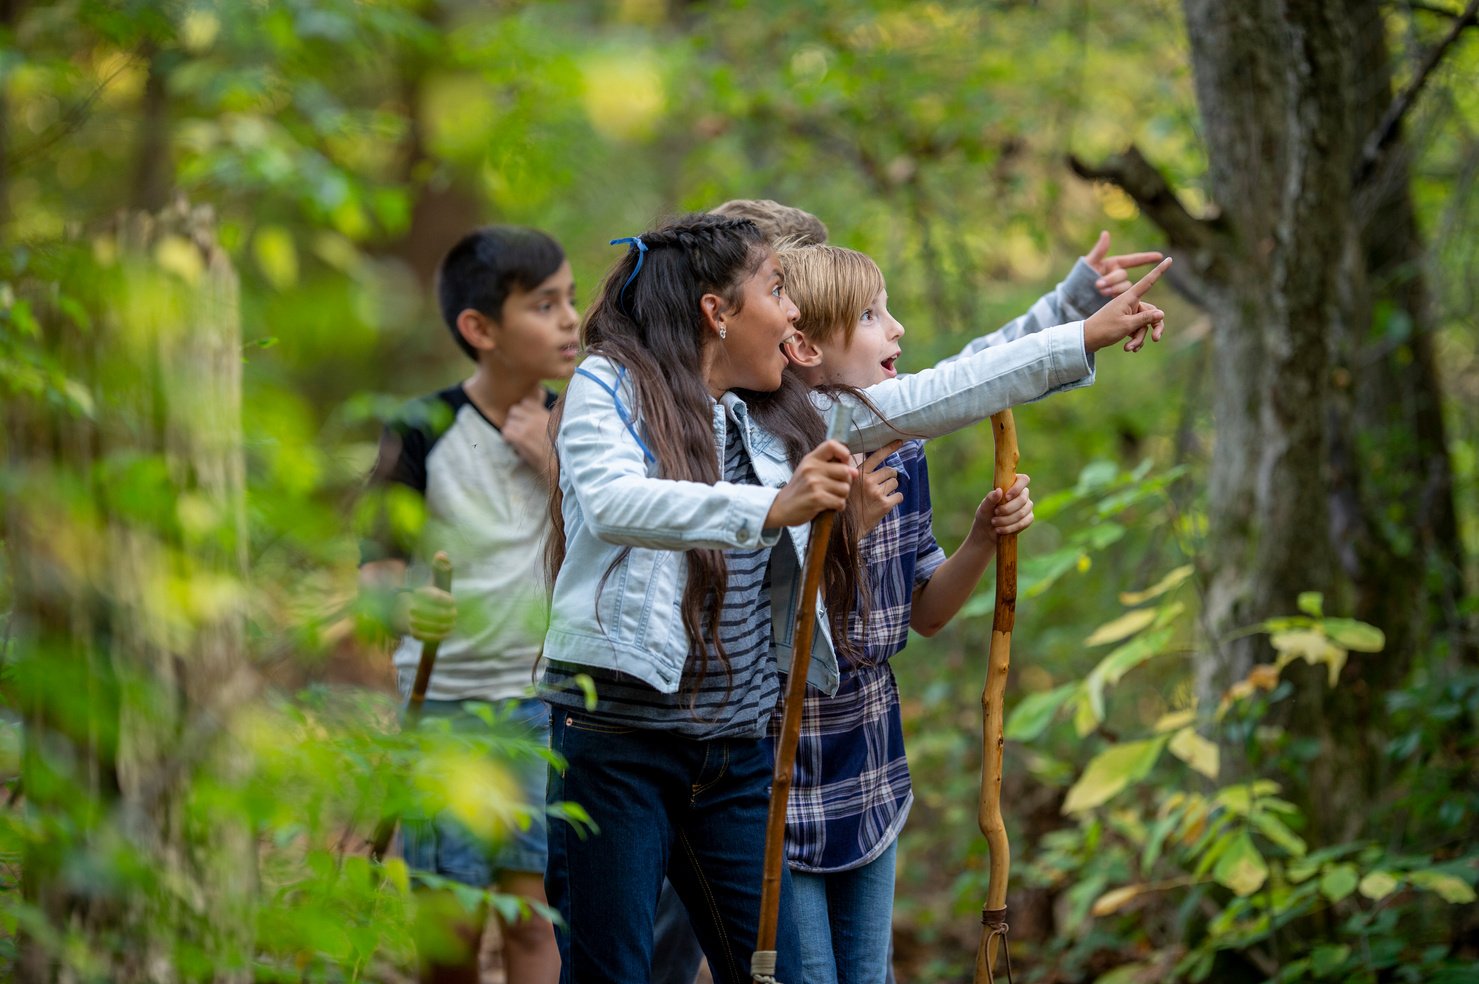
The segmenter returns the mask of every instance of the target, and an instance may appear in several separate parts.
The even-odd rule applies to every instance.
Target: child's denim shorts
[[[525,830],[512,826],[507,837],[494,845],[477,836],[445,810],[429,817],[403,817],[401,833],[402,855],[411,871],[430,872],[479,889],[493,884],[502,872],[544,873],[548,855],[544,814],[547,762],[531,755],[514,762],[499,761],[515,775],[524,802],[533,812],[532,821]],[[496,719],[506,722],[497,734],[519,734],[548,748],[549,736],[549,708],[542,700],[531,698],[490,702],[424,701],[423,720],[440,717],[453,719],[453,729],[467,728],[488,731],[489,725],[465,708],[482,704],[493,707]]]

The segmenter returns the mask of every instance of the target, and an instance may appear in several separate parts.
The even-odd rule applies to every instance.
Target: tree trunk
[[[1393,104],[1383,15],[1375,0],[1350,4],[1333,0],[1184,0],[1216,214],[1200,221],[1188,215],[1156,171],[1134,149],[1100,168],[1076,165],[1082,174],[1118,181],[1168,234],[1172,251],[1192,260],[1172,272],[1213,317],[1215,451],[1210,470],[1210,533],[1203,565],[1208,585],[1204,620],[1217,657],[1198,668],[1201,699],[1214,705],[1228,685],[1272,653],[1263,636],[1240,633],[1265,619],[1294,613],[1301,591],[1323,592],[1328,610],[1369,620],[1388,633],[1388,650],[1375,657],[1352,656],[1339,687],[1329,689],[1321,672],[1293,671],[1297,689],[1278,722],[1319,742],[1321,751],[1299,791],[1324,842],[1355,836],[1366,814],[1359,808],[1381,789],[1380,704],[1382,693],[1399,683],[1435,630],[1463,645],[1457,602],[1463,593],[1463,570],[1432,341],[1433,322],[1421,269],[1423,250],[1410,193],[1406,153],[1398,130],[1371,167],[1363,151]],[[1433,581],[1440,583],[1438,611],[1430,611]]]
[[[25,893],[56,931],[77,931],[116,981],[175,981],[177,942],[199,943],[215,968],[209,980],[246,980],[254,863],[248,832],[223,823],[193,830],[186,808],[190,777],[204,767],[230,776],[217,725],[247,684],[242,593],[245,564],[244,464],[240,413],[241,350],[236,276],[215,242],[210,214],[179,204],[158,215],[129,214],[101,250],[115,257],[62,282],[86,284],[91,329],[45,319],[48,351],[72,382],[62,391],[6,407],[10,465],[22,479],[5,512],[5,537],[16,582],[17,687],[28,710],[23,785],[33,816],[82,818],[75,835],[33,845],[24,862]],[[60,981],[72,976],[55,941],[35,933],[24,939],[18,969],[22,981]]]

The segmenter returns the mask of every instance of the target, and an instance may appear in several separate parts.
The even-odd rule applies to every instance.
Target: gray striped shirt
[[[588,672],[595,684],[598,702],[590,713],[606,722],[631,727],[661,730],[699,739],[763,736],[779,695],[778,671],[771,649],[771,608],[769,598],[769,548],[725,551],[728,576],[718,634],[728,660],[727,670],[711,650],[700,674],[700,653],[692,648],[679,690],[667,695],[626,674],[549,661],[542,679],[543,696],[551,705],[585,712],[585,695],[574,679],[578,673]],[[739,484],[759,484],[740,437],[741,426],[730,417],[723,479]]]

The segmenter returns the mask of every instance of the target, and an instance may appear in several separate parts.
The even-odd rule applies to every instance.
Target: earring
[[[721,340],[725,339],[727,334],[727,329],[722,323],[719,327],[718,333]]]

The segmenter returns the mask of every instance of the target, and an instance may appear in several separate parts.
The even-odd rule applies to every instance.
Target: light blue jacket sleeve
[[[655,477],[656,465],[647,457],[627,413],[635,415],[630,388],[606,359],[592,356],[581,365],[607,385],[577,372],[565,392],[565,407],[556,439],[562,491],[568,500],[573,497],[593,535],[612,544],[660,549],[677,550],[699,547],[722,549],[753,547],[762,543],[764,520],[778,492],[776,488],[720,482],[712,484]],[[619,414],[613,392],[620,392],[626,407]],[[766,539],[772,541],[779,535],[773,530]]]
[[[863,391],[882,416],[859,404],[854,406],[848,443],[854,450],[870,450],[898,437],[935,438],[983,420],[995,412],[1091,382],[1094,365],[1084,346],[1082,321],[1057,325],[999,345],[991,345],[920,372],[889,379]]]
[[[1052,290],[1037,300],[1027,312],[993,332],[973,339],[957,355],[948,357],[940,364],[973,354],[985,348],[1004,344],[1072,320],[1084,320],[1109,301],[1099,293],[1094,285],[1099,275],[1080,257],[1067,277]]]

